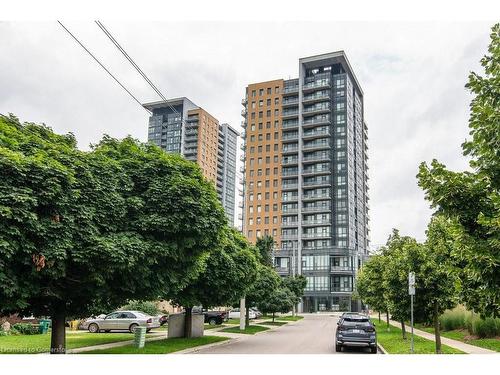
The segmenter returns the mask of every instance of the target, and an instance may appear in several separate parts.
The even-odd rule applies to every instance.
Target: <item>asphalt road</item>
[[[255,335],[241,335],[237,340],[232,340],[226,344],[200,350],[196,353],[203,354],[350,354],[369,353],[369,350],[361,348],[345,349],[340,353],[335,352],[334,342],[335,332],[338,317],[328,314],[304,314],[304,319],[292,324],[287,324],[271,331]]]

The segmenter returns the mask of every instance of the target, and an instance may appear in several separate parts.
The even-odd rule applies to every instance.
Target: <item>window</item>
[[[267,94],[270,95],[272,94],[272,89],[271,88],[267,88]]]
[[[279,103],[279,98],[277,97],[276,96],[274,101],[275,105],[278,105]]]
[[[266,104],[267,106],[271,106],[271,99],[267,99]]]
[[[259,96],[262,96],[264,93],[264,89],[259,89]]]
[[[261,237],[261,230],[257,230],[256,233],[256,237]]]
[[[254,211],[253,206],[249,206],[249,212],[251,215]]]
[[[266,112],[266,116],[269,117],[271,116],[271,110],[267,110]]]
[[[249,230],[248,233],[248,237],[251,238],[253,237],[253,230]]]
[[[266,152],[270,152],[270,145],[268,145],[270,144],[266,145]]]
[[[254,101],[252,101],[251,106],[252,109],[255,109],[256,105],[256,102]]]
[[[259,100],[259,107],[262,107],[263,105],[263,100]]]
[[[280,92],[280,90],[279,86],[276,86],[275,88],[275,92],[276,94]]]
[[[259,205],[257,205],[257,213],[261,213],[261,206]]]
[[[266,129],[270,129],[271,128],[271,124],[268,120],[268,122],[266,122]]]

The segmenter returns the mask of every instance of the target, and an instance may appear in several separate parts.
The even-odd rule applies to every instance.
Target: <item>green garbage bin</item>
[[[134,346],[137,348],[143,348],[145,344],[146,331],[146,327],[136,327],[134,333]]]
[[[44,334],[48,333],[48,332],[50,325],[51,321],[46,319],[41,319],[39,322],[39,332],[40,334]]]

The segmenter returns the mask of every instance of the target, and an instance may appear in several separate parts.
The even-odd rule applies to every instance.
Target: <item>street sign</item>
[[[408,292],[410,296],[416,295],[415,294],[415,289],[414,285],[409,285],[409,287]]]
[[[414,286],[415,282],[415,274],[414,272],[410,272],[408,276],[408,280],[409,284],[410,285]]]

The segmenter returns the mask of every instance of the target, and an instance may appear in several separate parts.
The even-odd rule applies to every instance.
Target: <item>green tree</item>
[[[129,300],[167,298],[197,277],[203,256],[219,243],[221,228],[225,219],[212,184],[204,179],[198,166],[178,156],[166,154],[157,147],[143,144],[130,138],[120,141],[107,137],[90,152],[78,151],[73,135],[57,135],[44,125],[22,124],[13,116],[0,116],[0,217],[0,313],[29,314],[52,317],[51,353],[65,353],[65,320],[69,317],[82,317],[116,308]]]
[[[225,237],[220,247],[215,248],[207,255],[203,270],[195,280],[186,287],[178,292],[172,301],[185,307],[185,337],[191,337],[191,319],[193,306],[201,305],[205,308],[228,305],[243,297],[251,284],[256,280],[258,263],[253,249],[245,238],[233,228],[227,227]]]
[[[380,313],[385,311],[386,315],[388,330],[389,328],[389,317],[388,304],[385,297],[386,293],[383,282],[384,276],[385,264],[387,260],[382,253],[372,255],[369,259],[362,267],[358,273],[356,283],[356,289],[359,296],[364,303],[369,305],[371,309],[378,311],[380,320]]]
[[[260,310],[265,313],[272,313],[272,321],[275,322],[275,313],[278,312],[285,313],[291,310],[295,302],[294,302],[296,298],[293,292],[284,286],[281,286],[276,289],[271,290],[266,299],[261,300],[257,305]]]
[[[439,322],[439,317],[445,310],[456,306],[459,284],[457,271],[451,261],[452,252],[454,252],[455,242],[453,234],[451,230],[453,224],[448,220],[441,216],[434,216],[429,224],[427,231],[427,239],[425,244],[424,261],[420,268],[416,277],[420,280],[419,295],[416,297],[425,304],[426,316],[432,320],[435,332],[436,353],[441,353],[441,340]]]
[[[484,56],[481,63],[484,68],[484,76],[474,73],[469,74],[469,81],[466,86],[475,96],[471,103],[469,125],[471,139],[462,145],[464,155],[470,157],[471,172],[455,172],[447,170],[445,166],[434,159],[430,167],[425,163],[421,163],[418,175],[419,184],[425,192],[427,198],[438,212],[459,223],[459,229],[457,236],[461,248],[452,254],[456,265],[462,270],[460,276],[462,287],[461,300],[470,308],[484,316],[499,317],[500,286],[500,273],[498,269],[500,261],[500,79],[500,25],[496,24],[492,29],[488,55]]]
[[[257,238],[256,245],[255,245],[260,255],[260,261],[263,265],[271,267],[273,266],[272,261],[272,252],[275,246],[275,242],[272,236],[268,235],[263,235],[265,236]]]
[[[245,296],[246,310],[246,327],[249,327],[249,308],[260,305],[269,299],[272,293],[281,287],[281,278],[273,268],[259,264],[257,275],[255,282],[251,284]]]
[[[410,298],[408,294],[408,276],[409,272],[415,272],[417,281],[416,286],[416,293],[420,295],[419,290],[421,281],[418,275],[421,266],[424,261],[424,253],[423,246],[414,239],[407,236],[400,236],[398,231],[394,230],[388,241],[383,253],[385,260],[385,268],[383,274],[383,278],[384,298],[387,302],[391,314],[393,318],[401,322],[403,339],[406,339],[406,334],[405,321],[409,320],[410,316]],[[422,305],[418,301],[414,305],[415,316],[420,320],[426,315],[422,309]]]
[[[294,316],[298,304],[301,300],[303,295],[304,295],[304,291],[307,285],[307,279],[302,275],[297,275],[293,276],[289,276],[282,279],[282,282],[285,288],[289,289],[292,293],[293,300],[292,313]]]

